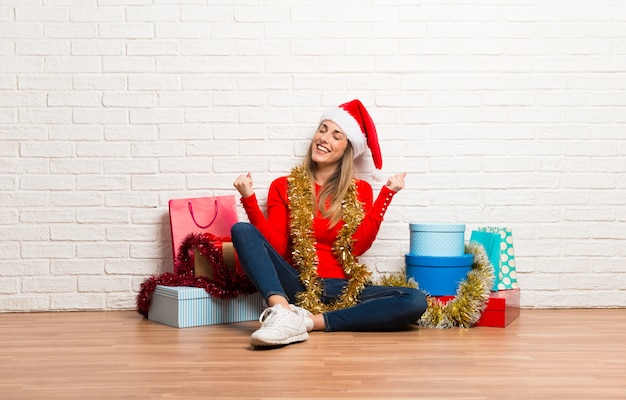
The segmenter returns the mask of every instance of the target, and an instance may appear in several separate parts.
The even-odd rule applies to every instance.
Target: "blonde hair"
[[[319,197],[316,196],[314,178],[314,174],[316,166],[312,158],[312,150],[310,147],[303,165],[309,174],[311,182],[312,188],[311,192],[313,197],[312,202],[314,205],[314,216],[319,210],[325,218],[330,219],[329,228],[334,226],[342,219],[342,202],[347,192],[354,177],[354,160],[353,158],[354,150],[349,140],[342,158],[339,162],[336,170],[331,176],[320,192]]]

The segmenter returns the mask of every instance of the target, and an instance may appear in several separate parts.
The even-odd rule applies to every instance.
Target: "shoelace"
[[[312,315],[313,314],[309,311],[303,308],[292,305],[291,306],[291,310],[304,317],[311,317]]]
[[[264,326],[272,326],[276,324],[281,318],[276,318],[273,316],[277,316],[281,315],[272,308],[266,308],[261,314],[259,318],[259,322]]]

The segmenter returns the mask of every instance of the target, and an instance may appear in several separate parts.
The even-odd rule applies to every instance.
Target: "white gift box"
[[[148,314],[148,319],[157,322],[180,328],[248,321],[257,319],[265,307],[263,299],[259,293],[255,293],[247,295],[242,295],[232,299],[222,299],[211,297],[203,288],[164,286],[158,285],[152,297],[150,308]]]

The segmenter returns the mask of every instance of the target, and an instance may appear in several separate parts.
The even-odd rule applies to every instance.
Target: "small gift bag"
[[[503,227],[484,227],[478,229],[483,231],[497,234],[500,238],[499,245],[499,259],[500,265],[498,273],[498,279],[497,290],[517,289],[518,287],[515,256],[513,242],[513,238],[511,229]]]
[[[500,246],[501,238],[499,234],[488,232],[480,229],[478,230],[473,230],[470,237],[470,242],[474,242],[483,246],[492,266],[494,270],[494,284],[491,291],[497,291],[500,283],[499,277],[500,275]]]
[[[200,234],[205,233],[210,233],[218,237],[229,237],[231,228],[238,220],[236,205],[236,199],[234,195],[180,199],[174,199],[169,201],[169,211],[171,230],[171,236],[174,260],[176,260],[181,243],[189,234],[194,233]]]

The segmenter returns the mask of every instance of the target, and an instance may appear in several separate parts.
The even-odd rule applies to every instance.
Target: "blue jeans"
[[[324,313],[326,331],[386,331],[398,329],[417,321],[427,308],[426,296],[420,291],[412,288],[368,285],[361,293],[358,303],[352,307]],[[232,228],[231,232],[233,244],[236,250],[242,267],[251,281],[266,300],[272,295],[281,295],[291,303],[295,303],[296,293],[306,290],[299,278],[298,271],[281,257],[254,226],[248,223],[238,222]],[[340,296],[348,280],[340,279],[322,279],[322,302],[329,304]]]

